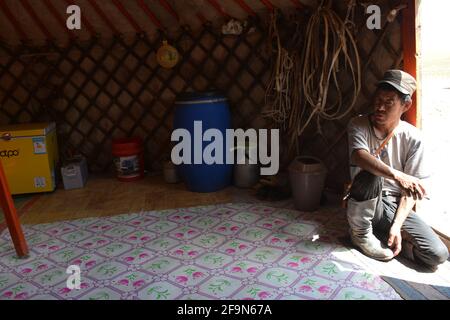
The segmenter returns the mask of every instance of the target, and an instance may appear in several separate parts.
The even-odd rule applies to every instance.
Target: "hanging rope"
[[[298,155],[298,140],[314,119],[317,121],[317,128],[321,133],[320,120],[338,120],[343,118],[351,112],[355,104],[361,88],[361,68],[357,45],[352,33],[354,29],[353,17],[354,17],[355,0],[349,2],[346,16],[343,21],[331,8],[331,0],[324,1],[310,17],[304,32],[304,43],[302,47],[290,52],[284,48],[281,42],[278,28],[276,12],[272,14],[269,29],[269,39],[276,57],[266,94],[266,115],[288,133],[290,153],[295,147]],[[351,88],[349,96],[343,96],[344,84],[348,85],[348,81],[343,81],[340,73],[343,69],[348,70],[351,78]],[[291,38],[297,38],[302,28],[297,28]],[[332,88],[337,96],[331,102],[330,95]]]
[[[303,56],[302,85],[305,102],[305,108],[309,108],[309,116],[305,119],[300,118],[297,135],[301,135],[313,119],[316,118],[320,129],[319,119],[332,120],[338,120],[343,118],[351,112],[355,104],[361,88],[361,68],[357,45],[351,31],[353,27],[351,19],[355,5],[354,0],[349,3],[347,15],[344,21],[331,9],[331,0],[322,6],[311,16],[307,28],[306,43]],[[339,81],[340,63],[343,59],[345,69],[350,70],[352,91],[350,102],[343,104],[342,89],[344,81]],[[330,103],[329,94],[331,87],[336,90],[337,98],[335,103]]]
[[[266,90],[265,103],[267,110],[263,112],[264,116],[269,117],[276,123],[282,126],[283,130],[287,128],[287,123],[292,107],[291,98],[291,94],[294,89],[292,81],[294,77],[294,68],[295,60],[294,55],[290,53],[282,46],[277,24],[277,17],[278,13],[275,10],[271,15],[269,29],[270,51],[275,43],[274,53],[276,53],[276,57],[270,80]]]

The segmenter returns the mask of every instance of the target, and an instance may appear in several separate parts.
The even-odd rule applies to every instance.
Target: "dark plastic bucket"
[[[322,161],[314,157],[304,156],[299,156],[289,165],[289,177],[293,195],[295,208],[301,211],[314,211],[318,209],[320,205],[320,201],[324,186],[327,171],[325,166]]]
[[[177,166],[179,175],[190,191],[199,192],[213,192],[224,188],[230,185],[232,180],[232,165],[225,164],[225,158],[222,164],[215,164],[207,165],[202,159],[202,164],[194,164],[194,141],[196,140],[194,136],[194,121],[202,121],[202,133],[209,129],[217,129],[222,133],[223,139],[223,153],[224,159],[226,154],[226,129],[231,129],[231,120],[229,106],[226,98],[218,92],[205,92],[203,93],[185,93],[179,96],[175,102],[174,129],[184,128],[191,133],[191,164],[182,164]],[[203,149],[212,142],[202,142],[201,150],[203,156]]]

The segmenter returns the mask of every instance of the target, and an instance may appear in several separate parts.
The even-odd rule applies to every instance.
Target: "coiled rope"
[[[282,47],[277,27],[277,22],[275,13],[272,17],[269,32],[269,37],[276,45],[277,58],[274,66],[273,73],[266,92],[266,106],[268,110],[265,114],[270,117],[289,134],[289,149],[298,148],[298,140],[310,124],[312,120],[316,118],[318,130],[321,131],[320,120],[338,120],[343,118],[351,112],[356,103],[361,87],[361,65],[357,45],[352,33],[354,26],[353,21],[355,0],[349,2],[346,18],[342,20],[331,8],[331,0],[324,1],[310,17],[307,25],[304,46],[295,52],[290,53]],[[349,71],[351,78],[351,97],[343,96],[343,88],[349,86],[339,76],[341,60],[345,69]],[[332,88],[336,91],[336,101],[330,102],[329,93]]]
[[[361,71],[360,60],[356,43],[354,38],[350,30],[351,26],[349,18],[354,8],[354,0],[349,5],[349,9],[345,21],[342,21],[340,17],[330,8],[331,2],[329,0],[327,5],[321,5],[316,12],[312,15],[308,24],[306,42],[303,61],[302,84],[306,105],[312,108],[309,116],[303,125],[299,126],[298,135],[301,135],[314,117],[321,118],[328,120],[338,120],[343,118],[351,112],[355,104],[361,88]],[[343,84],[338,81],[339,63],[342,56],[346,69],[350,70],[353,92],[350,103],[343,108],[342,89]],[[328,95],[331,84],[336,89],[338,97],[336,103],[329,103]],[[323,39],[320,41],[317,36],[322,34]]]

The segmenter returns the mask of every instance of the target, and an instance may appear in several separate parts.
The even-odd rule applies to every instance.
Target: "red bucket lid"
[[[123,138],[113,139],[112,144],[115,145],[124,145],[131,146],[133,145],[139,147],[142,145],[142,139],[141,139],[137,137],[132,137],[134,138]]]

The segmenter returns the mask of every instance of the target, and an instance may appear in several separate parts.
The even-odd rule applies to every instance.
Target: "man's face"
[[[372,118],[375,123],[379,125],[383,125],[392,123],[398,121],[401,117],[404,112],[408,110],[409,105],[401,101],[397,93],[393,91],[378,90],[375,96],[373,107],[374,114]]]

